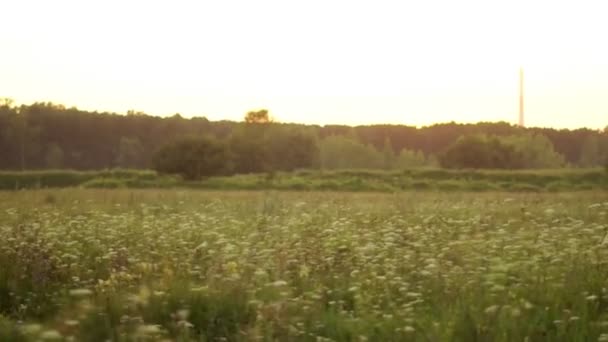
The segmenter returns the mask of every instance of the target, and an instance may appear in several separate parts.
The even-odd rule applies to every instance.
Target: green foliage
[[[319,154],[319,150],[317,140],[315,136],[306,132],[294,129],[289,129],[278,126],[274,126],[267,131],[264,139],[264,143],[267,153],[268,160],[267,164],[269,169],[273,171],[290,171],[298,169],[311,168],[318,164]]]
[[[555,151],[551,142],[547,137],[537,134],[520,134],[502,137],[479,135],[464,136],[460,138],[440,155],[440,162],[443,167],[450,168],[474,168],[497,169],[538,169],[542,168],[546,169],[564,167],[564,157]]]
[[[306,131],[274,123],[265,125],[247,123],[235,130],[228,139],[234,171],[241,174],[266,172],[287,171],[303,168],[313,168],[318,162],[318,151],[317,140],[315,136]]]
[[[53,143],[48,146],[45,159],[47,167],[51,169],[58,169],[63,166],[64,154],[63,150],[57,144]]]
[[[323,139],[320,143],[320,152],[321,168],[329,170],[336,169],[350,169],[354,168],[375,169],[380,169],[384,167],[385,163],[385,159],[383,155],[372,146],[363,144],[353,139],[342,136],[331,136]]]
[[[300,161],[292,155],[303,153],[305,149],[289,155],[279,156],[270,150],[272,144],[281,144],[271,138],[271,131],[284,134],[285,130],[312,139],[318,147],[312,154],[316,156],[311,168],[321,168],[322,142],[333,135],[341,137],[368,148],[358,149],[364,153],[364,161],[348,156],[342,163],[345,167],[384,169],[412,167],[420,162],[408,157],[405,164],[389,153],[399,154],[404,150],[425,155],[425,166],[439,166],[435,158],[453,144],[460,136],[479,135],[494,136],[505,142],[508,137],[517,150],[524,148],[524,167],[541,168],[564,166],[600,166],[608,154],[608,133],[588,129],[560,130],[533,128],[522,129],[506,123],[440,124],[419,128],[397,125],[346,126],[332,125],[322,126],[274,123],[267,110],[248,112],[244,123],[225,121],[211,122],[204,117],[185,118],[177,114],[162,118],[135,111],[122,115],[84,111],[51,103],[36,103],[17,107],[9,99],[0,104],[0,169],[20,170],[58,168],[82,170],[95,170],[117,167],[144,169],[151,167],[154,152],[170,142],[189,136],[212,136],[222,141],[227,140],[239,160],[234,163],[242,166],[234,170],[239,173],[262,172],[297,169],[299,165],[288,164],[285,160]],[[311,154],[306,153],[307,162]],[[291,149],[283,149],[282,154]]]
[[[125,188],[127,187],[125,180],[118,179],[112,178],[96,178],[86,182],[81,185],[84,188],[104,188],[108,189]]]
[[[142,159],[144,148],[138,138],[121,137],[118,150],[118,155],[116,159],[116,166],[123,168],[136,168],[143,163]]]
[[[440,162],[443,167],[450,168],[475,168],[498,169],[504,168],[509,169],[521,168],[523,163],[523,156],[512,146],[504,143],[496,137],[489,137],[481,135],[462,136],[442,154],[440,156]]]
[[[119,180],[127,184],[137,184],[154,183],[156,187],[162,187],[167,180],[159,176],[153,171],[113,169],[115,170],[107,170],[90,172],[80,171],[56,170],[20,172],[0,172],[0,189],[5,190],[31,189],[34,188],[54,188],[77,187],[96,179],[103,182],[107,179]]]
[[[266,124],[271,122],[274,121],[270,118],[268,110],[264,109],[260,109],[262,110],[255,111],[251,111],[247,113],[244,119],[245,122],[251,124]]]
[[[253,125],[247,124],[234,131],[231,135],[228,142],[234,165],[234,172],[241,174],[263,172],[269,169],[268,161],[269,157],[268,146],[264,143],[266,127],[259,125]]]
[[[564,157],[555,151],[552,143],[546,136],[539,134],[531,134],[526,134],[513,135],[502,138],[502,141],[506,144],[512,146],[522,158],[521,168],[536,169],[547,169],[564,167],[565,162]]]
[[[203,137],[204,138],[184,138],[163,146],[155,155],[153,161],[154,169],[160,173],[177,174],[188,180],[197,180],[206,177],[224,174],[230,171],[227,162],[229,159],[228,149],[226,144],[215,139]]]
[[[16,109],[0,112],[0,114],[6,115],[5,121],[5,125],[0,133],[3,139],[8,146],[8,150],[11,154],[16,165],[22,170],[27,170],[30,160],[40,153],[41,147],[40,143],[41,127],[33,123],[33,114],[31,108],[25,107],[18,110]]]
[[[389,137],[386,137],[384,143],[383,150],[382,148],[383,160],[383,169],[388,170],[392,169],[395,165],[396,161],[396,158],[394,150],[391,142]]]
[[[420,151],[415,151],[404,149],[399,153],[396,163],[396,167],[400,169],[407,169],[425,167],[436,167],[437,163],[432,157],[426,158],[424,154]]]
[[[275,172],[241,175],[209,177],[201,181],[185,181],[171,175],[159,175],[152,171],[123,170],[119,169],[95,172],[60,171],[0,172],[0,189],[7,190],[68,187],[113,188],[170,188],[175,187],[226,190],[313,190],[394,192],[411,190],[474,191],[489,191],[501,189],[505,191],[516,191],[520,189],[533,188],[538,191],[568,191],[590,189],[608,189],[608,174],[601,169],[582,169],[522,171],[491,170],[455,170],[415,168],[399,171],[361,170],[346,170],[326,171],[304,170],[289,172]]]

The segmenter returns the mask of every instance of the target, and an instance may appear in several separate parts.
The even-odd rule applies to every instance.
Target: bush
[[[163,146],[155,154],[153,160],[154,169],[160,173],[177,174],[188,180],[198,180],[204,177],[220,175],[228,173],[229,169],[229,162],[227,145],[224,143],[212,138],[185,138]]]
[[[556,168],[564,166],[565,162],[564,157],[555,151],[553,144],[546,136],[539,134],[522,134],[503,137],[499,136],[474,135],[462,136],[446,149],[439,157],[440,164],[447,168],[482,168],[489,169]]]
[[[86,182],[82,184],[82,187],[87,188],[103,188],[108,189],[125,188],[126,186],[125,182],[121,180],[112,178],[97,178],[99,179],[94,179]]]
[[[437,189],[440,191],[456,191],[463,190],[465,187],[463,183],[463,182],[456,180],[447,180],[445,181],[441,181],[436,183]]]
[[[514,183],[509,190],[509,191],[522,192],[539,192],[543,190],[539,187],[531,184],[519,183]]]
[[[496,137],[487,137],[483,135],[474,135],[460,138],[439,156],[440,163],[443,167],[460,169],[465,168],[477,168],[498,169],[507,168],[511,169],[516,168],[521,168],[522,160],[522,156],[511,146],[504,143]]]

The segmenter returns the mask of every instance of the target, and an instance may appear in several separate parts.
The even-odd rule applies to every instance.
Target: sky
[[[83,109],[125,113],[131,109],[157,115],[205,116],[212,120],[241,120],[247,111],[265,108],[279,121],[321,124],[403,124],[420,126],[443,122],[518,121],[519,67],[525,68],[525,125],[561,128],[603,128],[608,125],[608,45],[606,41],[608,5],[600,1],[520,0],[396,1],[272,0],[170,1],[98,0],[4,0],[0,8],[0,95],[24,104],[45,100]]]

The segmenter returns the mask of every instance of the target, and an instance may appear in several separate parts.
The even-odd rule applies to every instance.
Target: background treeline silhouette
[[[187,177],[196,178],[210,174],[247,173],[311,168],[330,169],[365,168],[370,169],[391,169],[441,166],[451,168],[505,168],[509,169],[571,167],[593,167],[606,165],[608,158],[608,130],[598,131],[588,129],[562,130],[543,128],[521,128],[504,122],[468,124],[445,123],[419,128],[401,125],[373,125],[352,127],[343,125],[320,126],[271,122],[266,110],[249,112],[243,122],[219,121],[213,122],[201,117],[186,119],[177,114],[170,117],[159,117],[131,111],[125,115],[91,112],[49,103],[15,106],[8,99],[0,102],[0,169],[16,170],[35,169],[62,169],[91,170],[117,167],[143,169],[155,168],[161,171],[176,172],[176,163],[196,165],[199,171],[191,170]]]

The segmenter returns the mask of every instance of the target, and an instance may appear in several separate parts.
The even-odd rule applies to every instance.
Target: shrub
[[[215,139],[211,138],[186,138],[164,145],[154,156],[153,161],[154,169],[160,173],[177,174],[188,180],[198,180],[204,177],[226,174],[229,170],[228,159],[228,150],[226,144]]]
[[[94,179],[86,182],[82,184],[82,187],[87,188],[103,188],[108,189],[125,188],[126,186],[125,182],[121,180],[112,178],[97,178],[99,179]]]

